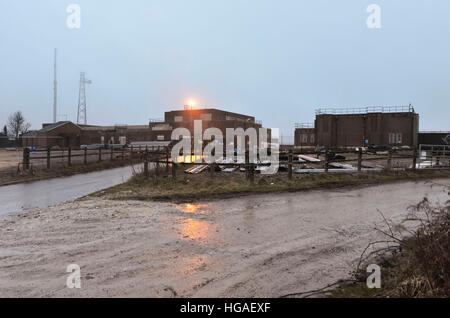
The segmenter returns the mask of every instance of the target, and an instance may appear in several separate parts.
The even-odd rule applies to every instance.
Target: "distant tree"
[[[7,129],[8,129],[11,136],[14,136],[15,139],[18,139],[19,135],[27,132],[28,130],[31,126],[28,122],[27,124],[23,115],[21,111],[18,111],[9,116],[7,125]]]

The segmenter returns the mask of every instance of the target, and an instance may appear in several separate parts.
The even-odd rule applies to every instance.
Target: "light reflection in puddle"
[[[181,235],[183,239],[198,240],[203,240],[208,238],[209,227],[209,223],[206,221],[193,219],[189,218],[189,219],[184,220],[182,225],[181,228]]]
[[[205,270],[207,267],[207,256],[199,255],[194,255],[190,257],[183,257],[180,261],[179,265],[183,270],[183,274],[186,275],[194,275],[200,272]]]
[[[209,204],[200,204],[184,203],[186,204],[178,205],[177,204],[177,209],[181,211],[186,213],[199,214],[208,214],[210,206]]]

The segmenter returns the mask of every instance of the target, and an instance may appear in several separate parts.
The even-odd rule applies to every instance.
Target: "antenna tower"
[[[78,106],[77,124],[82,124],[87,125],[87,112],[86,93],[85,84],[89,84],[93,83],[89,80],[86,80],[84,72],[81,72],[80,75],[79,97]]]

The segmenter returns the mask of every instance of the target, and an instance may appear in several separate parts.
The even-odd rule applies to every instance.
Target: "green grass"
[[[408,171],[352,174],[340,173],[327,173],[303,175],[294,175],[293,180],[288,180],[287,173],[280,173],[273,175],[256,175],[254,184],[246,180],[244,173],[216,173],[214,178],[210,177],[208,172],[196,175],[187,175],[180,169],[175,180],[170,177],[154,177],[146,178],[141,174],[134,176],[129,182],[92,194],[92,196],[102,196],[110,199],[125,200],[145,200],[187,202],[209,199],[219,199],[251,194],[301,191],[322,188],[336,188],[348,186],[354,186],[375,184],[405,180],[410,180],[430,178],[450,178],[450,171]]]

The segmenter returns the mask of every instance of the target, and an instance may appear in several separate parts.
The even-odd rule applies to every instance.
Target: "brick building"
[[[295,146],[310,145],[321,146],[334,148],[349,147],[355,147],[372,145],[389,146],[417,146],[418,142],[419,120],[419,116],[411,106],[396,106],[392,107],[374,107],[343,109],[320,109],[316,111],[316,116],[314,127],[304,128],[296,128]],[[314,142],[306,136],[314,134]]]
[[[198,119],[202,119],[202,134],[206,128],[212,127],[219,128],[225,137],[226,128],[242,128],[245,130],[250,127],[256,128],[256,133],[263,126],[256,121],[254,117],[220,110],[212,109],[187,109],[183,110],[166,112],[164,120],[151,120],[148,125],[120,125],[110,126],[78,125],[69,121],[63,121],[51,124],[43,124],[42,129],[33,132],[22,136],[22,143],[24,147],[34,146],[40,148],[45,148],[57,146],[61,148],[79,148],[83,145],[98,144],[128,144],[132,142],[163,141],[171,141],[172,130],[179,127],[188,128],[192,136],[194,132],[194,120]],[[270,139],[270,130],[268,134]]]
[[[166,140],[170,140],[173,129],[180,128],[187,128],[190,132],[192,137],[194,134],[194,120],[202,120],[202,133],[209,128],[217,128],[221,130],[225,143],[226,129],[229,128],[241,128],[245,130],[249,128],[255,128],[257,134],[259,134],[259,128],[263,128],[261,122],[256,121],[254,117],[247,115],[230,112],[212,108],[207,108],[203,109],[188,109],[165,112],[164,121],[150,121],[150,128],[155,134],[156,140],[161,141]],[[267,130],[268,140],[270,139],[270,129]]]
[[[39,130],[31,132],[22,136],[22,146],[27,147],[34,146],[40,148],[45,148],[57,146],[61,148],[65,148],[70,147],[75,148],[79,148],[83,145],[96,144],[124,144],[135,141],[147,141],[152,140],[153,134],[148,125],[127,126],[123,125],[119,126],[106,126],[78,125],[68,121],[62,121],[51,124],[43,124],[43,128]]]
[[[295,126],[294,139],[294,144],[296,148],[312,148],[316,147],[316,138],[314,124],[310,123],[312,124],[296,124]]]

